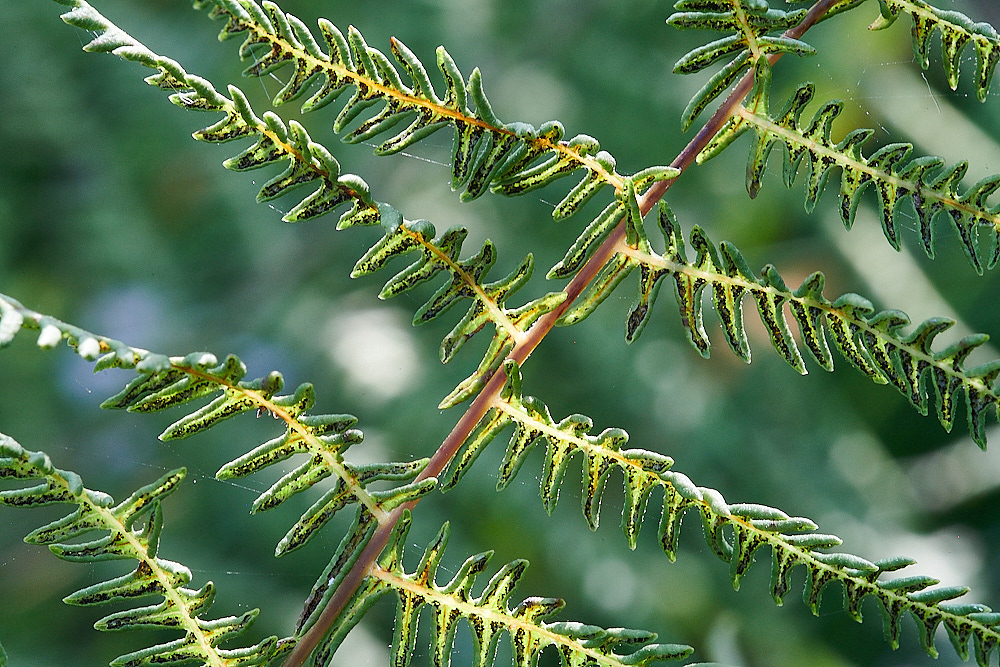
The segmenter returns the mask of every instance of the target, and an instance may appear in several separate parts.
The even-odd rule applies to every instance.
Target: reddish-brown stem
[[[359,587],[386,545],[393,529],[404,510],[412,508],[419,501],[411,501],[394,510],[378,528],[313,625],[298,642],[282,667],[301,667]],[[617,252],[617,248],[625,235],[625,225],[620,223],[565,287],[567,297],[558,308],[540,318],[529,330],[525,338],[513,349],[508,358],[523,364],[564,313],[605,265]],[[436,451],[417,480],[438,476],[452,459],[500,394],[507,378],[501,368],[492,376]],[[669,165],[682,171],[693,163],[698,154],[722,127],[753,87],[753,74],[751,70],[740,80],[720,107]],[[818,0],[800,23],[784,33],[785,37],[798,38],[820,19],[838,0]],[[676,178],[655,183],[639,197],[639,209],[645,216],[673,184]],[[771,64],[779,59],[781,54],[767,55]]]

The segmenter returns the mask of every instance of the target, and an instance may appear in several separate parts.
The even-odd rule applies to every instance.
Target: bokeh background
[[[79,50],[91,36],[61,23],[55,2],[3,2],[0,60],[0,290],[37,310],[147,349],[173,354],[202,350],[240,355],[253,378],[280,369],[288,387],[314,382],[320,412],[352,412],[366,435],[349,460],[405,460],[430,455],[460,415],[460,408],[441,412],[436,403],[475,367],[487,340],[476,340],[447,367],[437,362],[437,347],[460,313],[416,329],[408,323],[433,286],[385,303],[375,298],[387,274],[351,281],[350,268],[379,235],[377,230],[334,231],[335,217],[292,226],[279,222],[294,200],[255,204],[256,190],[276,172],[230,173],[220,163],[245,146],[198,144],[188,135],[216,118],[179,110],[141,80],[147,69]],[[547,402],[556,420],[575,412],[630,432],[630,446],[666,453],[698,484],[719,489],[730,502],[760,502],[811,518],[845,540],[844,549],[871,559],[903,553],[920,561],[915,571],[973,587],[973,600],[1000,605],[1000,460],[996,447],[982,454],[959,423],[950,435],[891,389],[874,385],[838,357],[833,375],[809,361],[810,375],[801,378],[771,351],[755,314],[747,318],[754,358],[748,367],[730,353],[712,313],[706,316],[715,347],[706,362],[685,341],[668,287],[641,339],[627,347],[622,333],[635,282],[629,281],[582,325],[553,332],[525,367],[525,390]],[[862,626],[844,614],[836,585],[829,589],[817,620],[791,592],[781,608],[768,596],[769,555],[762,551],[737,594],[723,565],[705,547],[698,517],[686,519],[677,563],[668,563],[655,539],[660,497],[654,494],[638,549],[630,553],[618,528],[622,480],[616,472],[607,485],[601,529],[591,534],[579,512],[579,463],[572,465],[552,518],[537,499],[543,453],[536,450],[508,490],[493,491],[505,440],[494,442],[458,488],[420,503],[409,542],[411,568],[445,519],[453,526],[441,580],[475,552],[496,550],[490,573],[516,557],[533,563],[515,596],[559,596],[568,603],[560,619],[654,630],[663,640],[695,645],[694,660],[760,667],[929,664],[907,619],[898,652],[884,643],[877,604],[866,600]],[[190,441],[162,444],[155,436],[179,414],[149,416],[101,411],[97,405],[129,379],[127,372],[98,374],[65,348],[45,353],[26,334],[0,353],[0,430],[120,499],[174,467],[188,466],[188,481],[167,503],[160,556],[181,561],[220,590],[211,617],[262,608],[248,641],[290,632],[302,600],[338,542],[346,517],[302,550],[275,561],[272,548],[317,491],[265,515],[249,516],[248,506],[279,474],[275,471],[229,484],[213,480],[218,467],[279,432],[269,419],[238,418]],[[444,43],[466,75],[478,65],[498,116],[537,124],[558,117],[569,132],[595,135],[625,173],[669,162],[692,135],[679,132],[679,113],[707,76],[671,75],[673,61],[715,35],[680,32],[664,24],[672,5],[651,0],[360,0],[356,2],[285,0],[281,6],[313,26],[318,16],[359,28],[371,45],[384,50],[396,35],[430,65],[436,45]],[[829,191],[811,216],[803,213],[801,181],[790,192],[780,185],[780,156],[774,155],[761,197],[750,202],[744,188],[745,139],[719,158],[686,174],[667,197],[687,232],[697,223],[716,241],[733,240],[755,268],[772,262],[793,287],[814,270],[825,271],[830,299],[851,290],[918,319],[945,314],[960,321],[955,333],[1000,331],[997,273],[976,277],[949,226],[941,225],[937,260],[930,262],[919,248],[908,204],[901,214],[903,250],[896,254],[881,237],[870,191],[849,234],[839,221],[835,194]],[[860,126],[877,129],[867,153],[893,141],[913,141],[918,153],[970,160],[969,182],[1000,170],[998,91],[982,104],[975,101],[973,51],[966,49],[958,92],[944,86],[938,36],[927,73],[913,61],[907,20],[876,34],[865,29],[878,10],[874,2],[807,34],[821,55],[777,66],[774,105],[806,78],[817,83],[819,101],[837,97],[846,104],[834,138]],[[448,189],[451,131],[440,132],[402,155],[375,159],[369,147],[344,146],[331,133],[336,105],[300,120],[352,171],[408,218],[469,227],[468,256],[488,237],[499,246],[498,278],[532,251],[540,270],[516,304],[556,287],[542,277],[574,239],[586,218],[553,224],[550,210],[570,186],[565,182],[513,200],[489,196],[465,205]],[[24,534],[61,513],[56,509],[0,512],[0,639],[14,666],[98,665],[155,641],[155,633],[101,634],[90,628],[108,609],[70,609],[60,598],[81,587],[127,571],[127,564],[74,565],[20,541]],[[282,79],[241,80],[236,41],[217,43],[220,26],[179,0],[102,0],[96,7],[147,45],[220,86],[237,82],[262,114]],[[387,665],[395,601],[386,596],[348,639],[336,665]],[[1000,11],[992,1],[939,0],[936,5],[1000,25]],[[471,641],[462,627],[453,664],[469,664]],[[959,664],[942,633],[940,665]],[[412,664],[429,664],[424,642]],[[991,347],[973,361],[1000,357]]]

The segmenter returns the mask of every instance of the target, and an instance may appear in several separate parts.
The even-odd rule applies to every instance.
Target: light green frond
[[[41,330],[38,343],[50,348],[64,337],[72,347],[94,347],[93,354],[83,355],[96,360],[95,371],[112,367],[132,369],[138,374],[123,390],[103,402],[101,407],[139,412],[157,412],[214,395],[210,401],[191,411],[166,428],[159,438],[166,440],[185,438],[203,431],[224,420],[250,411],[269,415],[284,423],[284,433],[223,466],[216,474],[221,480],[246,476],[295,456],[306,455],[300,465],[280,478],[254,501],[252,512],[271,509],[329,477],[337,478],[332,487],[308,509],[278,544],[275,555],[281,555],[305,545],[342,507],[356,503],[376,522],[385,521],[392,508],[431,492],[437,481],[431,478],[413,482],[428,460],[356,466],[344,460],[343,452],[363,439],[362,431],[352,428],[358,420],[350,415],[308,413],[316,401],[312,384],[302,384],[292,394],[280,395],[284,378],[276,371],[252,381],[243,381],[247,368],[232,354],[220,363],[214,354],[201,352],[182,357],[169,357],[134,348],[102,336],[98,336],[27,309],[14,300],[0,295],[0,327],[12,328],[12,321],[22,328]],[[366,489],[367,484],[377,481],[407,482],[375,493]]]
[[[949,85],[953,91],[958,87],[962,54],[967,45],[973,45],[976,53],[977,69],[976,92],[980,101],[985,101],[997,63],[1000,59],[1000,37],[993,27],[986,23],[977,23],[958,11],[939,9],[921,0],[879,0],[881,13],[878,19],[871,25],[871,29],[883,29],[894,23],[900,14],[908,14],[912,21],[911,35],[914,55],[924,69],[928,69],[930,45],[935,32],[940,31],[944,67]]]
[[[525,123],[504,123],[496,117],[484,92],[480,72],[474,69],[467,82],[445,49],[437,49],[437,68],[446,85],[444,95],[438,94],[422,61],[398,39],[390,41],[391,58],[367,44],[357,29],[350,28],[346,36],[326,19],[319,22],[320,39],[316,39],[301,20],[281,11],[274,3],[249,0],[216,0],[210,16],[227,21],[220,37],[246,36],[239,52],[242,58],[255,61],[244,74],[257,77],[287,65],[295,71],[273,101],[276,106],[290,102],[315,89],[302,106],[302,112],[310,112],[327,105],[349,88],[354,92],[341,109],[333,127],[349,143],[380,139],[376,154],[395,153],[447,126],[455,131],[455,146],[452,162],[452,187],[464,189],[463,200],[478,197],[490,188],[506,194],[516,194],[535,189],[578,170],[584,170],[584,177],[555,212],[556,219],[569,216],[603,186],[620,187],[620,177],[614,170],[614,161],[593,138],[582,135],[563,141],[564,129],[559,123],[547,123],[537,129]],[[381,108],[348,132],[346,128],[377,104]]]
[[[319,21],[325,52],[300,20],[281,11],[274,3],[265,2],[258,6],[254,0],[216,0],[210,16],[227,20],[220,36],[246,35],[239,54],[255,62],[245,73],[256,77],[285,65],[295,67],[295,72],[273,101],[277,106],[317,89],[301,107],[307,113],[328,104],[349,88],[354,91],[334,121],[334,131],[349,143],[382,139],[376,154],[395,153],[447,126],[455,131],[451,184],[454,189],[463,189],[462,200],[477,198],[488,189],[507,196],[523,194],[580,171],[583,175],[552,211],[555,220],[568,218],[609,185],[619,198],[626,178],[617,172],[614,157],[601,149],[598,140],[583,134],[564,140],[564,127],[555,121],[536,128],[523,122],[505,123],[497,118],[485,94],[480,70],[473,70],[467,82],[443,46],[437,50],[437,65],[447,89],[443,95],[438,95],[422,62],[396,38],[391,41],[392,59],[367,44],[360,33],[351,27],[346,36],[328,21]],[[587,228],[557,272],[558,278],[570,275],[617,222],[618,205],[614,201]],[[631,175],[631,181],[648,183],[651,174],[662,180],[680,172],[662,167]],[[367,109],[380,105],[380,110],[347,133],[346,126],[363,117]]]
[[[803,8],[790,11],[771,9],[766,0],[681,0],[675,4],[676,12],[667,19],[667,23],[678,29],[699,29],[732,34],[692,50],[680,58],[674,65],[674,73],[687,74],[699,72],[721,59],[731,60],[703,86],[690,101],[682,116],[682,128],[687,129],[706,107],[748,71],[763,55],[790,53],[801,56],[815,54],[815,49],[802,41],[777,34],[798,24],[805,16],[808,10]]]
[[[896,219],[903,201],[909,200],[915,210],[922,244],[928,256],[933,258],[935,250],[934,221],[940,215],[947,215],[953,224],[968,259],[979,274],[1000,262],[1000,205],[990,205],[987,200],[1000,188],[1000,175],[991,176],[960,192],[960,182],[968,167],[964,162],[948,166],[938,157],[911,157],[912,145],[891,143],[866,158],[860,148],[875,132],[865,129],[853,131],[837,144],[831,138],[832,123],[844,108],[837,100],[823,105],[807,123],[800,118],[804,109],[811,101],[815,92],[812,84],[802,84],[780,112],[772,116],[769,109],[770,69],[763,61],[757,67],[755,88],[746,106],[734,116],[699,156],[699,161],[710,159],[744,132],[750,131],[753,135],[747,171],[747,188],[752,198],[759,192],[769,156],[774,145],[784,146],[784,181],[790,188],[802,163],[807,162],[805,169],[805,207],[808,212],[813,210],[834,168],[841,168],[840,209],[845,226],[851,228],[863,190],[874,185],[878,199],[884,234],[894,248],[900,249]]]
[[[459,618],[465,618],[472,633],[473,653],[471,664],[475,667],[492,665],[500,636],[505,632],[510,638],[514,664],[518,667],[532,667],[546,647],[553,647],[564,667],[646,665],[660,661],[683,659],[693,651],[689,646],[655,643],[655,633],[619,628],[608,629],[577,623],[543,621],[564,607],[559,599],[530,597],[511,609],[508,603],[528,564],[524,559],[508,563],[492,577],[477,597],[472,592],[478,577],[487,567],[492,553],[478,554],[467,559],[448,583],[440,586],[436,581],[439,565],[448,541],[449,525],[445,525],[424,552],[420,562],[414,572],[407,572],[401,562],[411,519],[407,510],[399,521],[382,556],[331,630],[324,644],[313,654],[311,664],[320,665],[336,648],[360,617],[360,611],[369,607],[386,593],[395,592],[398,598],[392,652],[392,665],[407,667],[416,648],[418,618],[425,607],[432,609],[430,651],[433,665],[447,667],[450,663]]]
[[[626,481],[626,503],[623,509],[622,527],[631,548],[635,547],[647,497],[652,488],[651,481],[630,475],[638,465],[665,473],[672,464],[671,458],[641,450],[621,450],[628,443],[628,435],[622,429],[607,429],[596,435],[590,434],[593,424],[589,418],[582,415],[571,415],[558,422],[554,421],[545,405],[536,398],[521,396],[521,375],[516,362],[509,360],[503,365],[508,380],[500,399],[481,421],[453,460],[442,482],[442,490],[448,490],[457,484],[486,446],[508,425],[513,424],[514,430],[499,470],[497,485],[498,490],[506,488],[520,470],[527,456],[537,444],[544,444],[546,449],[544,469],[540,482],[540,491],[544,506],[551,513],[555,508],[562,482],[571,459],[580,452],[583,459],[583,475],[582,510],[591,528],[597,530],[602,495],[609,474],[615,469],[622,470]]]
[[[170,100],[182,108],[223,113],[225,118],[195,133],[195,139],[216,143],[247,138],[256,140],[252,146],[224,163],[227,168],[239,171],[281,164],[285,169],[265,184],[259,192],[258,201],[266,201],[282,196],[303,185],[312,185],[313,191],[291,208],[283,220],[293,222],[317,217],[349,205],[349,209],[342,214],[338,224],[340,228],[378,223],[380,219],[378,208],[370,196],[367,184],[358,176],[341,173],[340,165],[326,148],[312,140],[304,128],[293,120],[287,124],[273,113],[265,113],[263,120],[255,114],[242,91],[234,86],[229,87],[230,98],[222,94],[207,80],[188,73],[176,62],[154,53],[109,21],[83,0],[59,0],[74,9],[61,16],[66,23],[94,33],[96,37],[83,48],[87,51],[111,53],[158,71],[145,79],[149,84],[170,92]]]
[[[445,475],[441,488],[448,489],[458,481],[486,446],[509,424],[515,426],[498,474],[498,489],[506,487],[520,469],[526,455],[537,442],[545,442],[547,450],[542,479],[542,500],[550,510],[568,461],[577,452],[583,453],[583,510],[592,528],[596,529],[601,498],[610,470],[619,469],[624,477],[625,499],[621,523],[630,546],[634,549],[651,491],[660,488],[664,493],[659,535],[660,544],[670,560],[675,559],[682,518],[691,509],[701,515],[707,545],[730,566],[730,577],[737,590],[759,547],[770,546],[772,554],[771,592],[777,604],[781,605],[790,588],[789,575],[798,565],[807,568],[803,600],[814,614],[818,614],[822,592],[832,581],[842,583],[846,611],[859,623],[861,602],[870,595],[880,601],[890,644],[897,648],[900,618],[908,611],[918,625],[920,645],[931,655],[937,655],[933,640],[936,628],[943,623],[959,656],[966,660],[970,636],[978,663],[985,667],[1000,638],[1000,616],[984,605],[950,603],[969,591],[964,587],[934,587],[939,581],[923,576],[883,579],[879,577],[915,563],[908,557],[872,562],[851,554],[827,552],[843,543],[837,536],[815,532],[818,526],[807,518],[790,516],[781,510],[757,504],[729,504],[717,490],[698,486],[685,475],[671,470],[671,458],[644,450],[622,450],[628,435],[619,429],[607,429],[598,436],[586,435],[592,425],[588,418],[576,414],[555,423],[542,400],[521,394],[521,376],[515,361],[505,363],[508,380],[498,404],[485,415]]]
[[[128,499],[116,505],[109,495],[85,488],[77,474],[57,469],[45,454],[25,450],[10,437],[0,433],[0,478],[28,484],[0,492],[0,505],[30,507],[54,503],[76,505],[75,511],[31,532],[24,541],[47,546],[60,559],[75,562],[94,562],[104,560],[138,560],[136,568],[128,574],[93,584],[66,597],[64,602],[74,605],[132,604],[137,600],[159,595],[163,601],[149,606],[133,607],[109,614],[95,623],[97,630],[162,629],[182,632],[184,637],[117,657],[111,664],[116,667],[197,662],[211,667],[263,665],[274,656],[278,639],[272,636],[253,646],[239,649],[219,648],[244,632],[255,619],[259,610],[254,609],[241,616],[208,620],[203,617],[212,604],[215,589],[210,581],[198,590],[187,588],[192,578],[190,570],[181,564],[157,557],[162,520],[161,500],[174,491],[185,475],[184,468],[171,471],[156,481],[135,491]]]
[[[973,440],[982,448],[986,448],[985,419],[990,414],[997,418],[1000,401],[996,381],[1000,374],[1000,359],[969,369],[964,364],[971,353],[989,339],[985,334],[969,335],[940,352],[931,349],[935,337],[953,324],[951,320],[936,317],[920,323],[908,334],[902,330],[911,323],[905,313],[892,310],[877,312],[871,302],[856,294],[844,294],[832,302],[823,295],[824,277],[818,272],[808,277],[796,291],[787,287],[775,268],[767,264],[758,275],[751,270],[737,248],[724,241],[717,249],[700,228],[693,228],[689,241],[697,255],[689,261],[681,231],[671,211],[662,202],[656,220],[666,242],[663,255],[652,251],[644,235],[636,235],[634,243],[620,254],[626,257],[615,263],[581,296],[580,304],[562,317],[570,323],[579,321],[604,299],[628,271],[639,268],[638,297],[626,320],[626,340],[633,341],[646,325],[661,284],[669,276],[680,311],[681,322],[693,347],[707,359],[711,344],[704,325],[703,306],[706,290],[711,293],[711,305],[718,315],[729,346],[742,360],[750,362],[750,346],[743,326],[742,301],[751,296],[776,352],[800,374],[808,372],[784,311],[786,304],[811,356],[825,371],[834,369],[827,333],[842,356],[876,383],[890,384],[902,393],[921,414],[927,415],[932,389],[940,423],[949,432],[954,422],[955,400],[960,394],[965,398],[968,427]]]
[[[447,364],[465,343],[491,322],[495,328],[495,334],[481,364],[474,373],[442,401],[441,407],[449,407],[473,397],[538,317],[558,306],[566,296],[561,292],[546,295],[517,308],[507,308],[506,301],[531,278],[533,259],[529,254],[522,263],[503,279],[485,283],[487,274],[497,259],[496,247],[488,239],[477,254],[466,259],[459,259],[467,229],[454,226],[437,238],[435,228],[427,221],[400,221],[388,228],[384,236],[357,262],[351,275],[355,277],[371,274],[384,268],[394,259],[410,253],[421,253],[417,259],[386,282],[380,294],[383,299],[399,295],[443,273],[450,276],[416,312],[413,322],[418,325],[436,319],[465,298],[471,301],[466,313],[442,341],[439,358]]]

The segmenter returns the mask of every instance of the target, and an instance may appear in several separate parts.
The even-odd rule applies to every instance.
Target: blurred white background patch
[[[418,379],[421,371],[421,364],[409,319],[401,310],[392,308],[344,310],[334,313],[328,320],[323,330],[324,343],[329,359],[344,373],[351,388],[375,400],[389,400],[410,390]]]

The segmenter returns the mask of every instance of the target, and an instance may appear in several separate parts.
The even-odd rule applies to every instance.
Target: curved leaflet
[[[952,90],[957,89],[962,55],[965,48],[971,44],[976,52],[977,71],[976,78],[976,92],[980,101],[985,101],[1000,55],[1000,36],[993,27],[986,23],[977,23],[959,11],[938,9],[921,0],[879,0],[881,14],[869,28],[874,30],[883,29],[894,23],[901,13],[910,15],[912,22],[911,32],[914,55],[924,69],[928,68],[930,43],[935,32],[940,32],[944,67],[948,83]]]
[[[204,617],[212,604],[216,589],[210,581],[199,589],[187,588],[193,577],[187,566],[158,557],[157,552],[163,517],[161,501],[174,491],[185,475],[184,468],[171,471],[156,481],[135,491],[129,498],[116,505],[109,495],[85,488],[78,474],[57,469],[45,454],[25,450],[10,437],[0,433],[0,478],[31,484],[0,491],[0,506],[31,507],[53,504],[68,504],[77,506],[71,513],[35,530],[25,538],[25,542],[47,546],[59,559],[84,563],[108,560],[138,560],[133,572],[88,586],[64,598],[67,605],[135,604],[137,600],[157,596],[163,600],[156,604],[119,610],[98,620],[94,628],[103,631],[154,629],[180,631],[183,637],[120,656],[110,663],[115,667],[196,662],[213,667],[241,667],[266,664],[289,643],[273,636],[246,648],[220,648],[243,632],[257,619],[257,608],[238,616],[210,620]],[[95,532],[104,534],[93,538]]]
[[[828,552],[843,542],[838,536],[814,532],[818,526],[807,518],[790,516],[779,509],[757,504],[730,504],[714,489],[697,486],[686,475],[673,471],[671,458],[644,450],[621,450],[629,436],[619,429],[607,429],[598,436],[587,435],[593,424],[586,416],[572,415],[556,423],[542,400],[522,394],[520,370],[513,360],[504,365],[508,380],[498,404],[485,415],[443,479],[442,488],[450,488],[464,475],[482,450],[510,424],[514,428],[498,473],[498,489],[506,487],[520,470],[528,453],[539,443],[547,447],[540,491],[546,508],[552,512],[569,460],[578,453],[582,456],[582,509],[592,529],[597,529],[601,499],[610,473],[618,469],[623,476],[625,499],[621,522],[629,547],[633,548],[653,490],[664,492],[658,541],[669,559],[674,561],[683,514],[694,510],[702,519],[706,541],[712,552],[729,565],[733,587],[738,589],[760,546],[771,548],[771,593],[780,606],[790,589],[790,574],[798,565],[807,568],[803,599],[812,612],[818,616],[822,593],[829,584],[839,581],[843,588],[845,609],[854,620],[861,622],[861,602],[870,595],[879,601],[889,643],[898,648],[900,620],[907,611],[917,624],[920,644],[929,655],[937,657],[934,637],[936,629],[943,624],[958,656],[968,659],[970,637],[978,665],[986,667],[1000,640],[1000,615],[983,604],[951,602],[969,592],[966,587],[936,587],[938,580],[920,575],[899,576],[892,574],[916,562],[903,556],[873,562],[846,552]]]
[[[535,665],[542,650],[551,646],[559,656],[562,666],[593,665],[602,667],[643,666],[658,661],[683,659],[693,651],[690,646],[654,643],[655,633],[621,628],[606,629],[574,622],[549,622],[543,621],[564,607],[561,599],[530,597],[511,609],[508,601],[527,566],[527,561],[519,560],[507,564],[496,573],[476,597],[472,591],[478,577],[488,566],[492,553],[486,552],[467,558],[450,582],[441,586],[435,579],[450,533],[448,524],[444,525],[434,541],[426,549],[414,572],[407,572],[401,562],[411,520],[407,510],[395,528],[385,551],[312,658],[313,664],[324,664],[367,609],[386,593],[395,592],[397,596],[396,620],[392,646],[392,664],[405,667],[416,650],[418,616],[425,607],[432,609],[430,653],[433,664],[447,666],[450,662],[460,618],[466,618],[472,634],[473,651],[472,666],[481,667],[492,665],[501,633],[509,633],[515,665]]]
[[[142,412],[157,412],[210,396],[211,400],[172,423],[159,437],[164,440],[185,438],[203,431],[224,420],[246,412],[268,413],[284,423],[284,433],[223,466],[216,475],[220,478],[242,477],[295,456],[307,455],[300,465],[280,478],[254,502],[252,512],[270,510],[332,475],[336,480],[333,486],[307,510],[277,545],[276,556],[304,546],[341,508],[354,503],[362,508],[364,520],[372,525],[385,520],[393,508],[430,492],[437,482],[432,478],[412,482],[426,463],[426,458],[405,463],[380,463],[356,465],[344,461],[343,452],[363,439],[362,431],[352,428],[357,419],[350,415],[308,414],[316,401],[312,384],[302,384],[291,394],[279,395],[284,383],[280,373],[274,372],[252,381],[241,380],[247,372],[243,363],[232,354],[220,363],[211,353],[194,353],[184,357],[168,357],[125,345],[119,341],[93,334],[30,310],[0,294],[0,330],[16,321],[19,328],[40,329],[39,342],[43,347],[55,347],[63,338],[83,356],[96,361],[95,371],[113,367],[134,369],[138,375],[119,393],[103,402],[101,407]],[[378,481],[408,482],[383,491],[368,491],[366,485]]]
[[[813,210],[834,168],[840,168],[842,173],[840,186],[841,216],[846,227],[851,228],[863,191],[871,185],[876,189],[884,234],[895,249],[900,248],[896,220],[902,203],[909,200],[916,214],[922,246],[930,258],[935,254],[934,220],[939,216],[947,216],[953,224],[967,257],[979,274],[1000,262],[1000,205],[990,205],[987,200],[1000,188],[1000,175],[987,177],[963,191],[958,190],[969,165],[963,161],[947,167],[941,158],[929,156],[911,157],[911,144],[889,144],[866,157],[860,149],[875,132],[869,129],[854,130],[837,144],[831,139],[832,123],[842,112],[843,104],[837,100],[822,105],[808,122],[801,119],[804,108],[813,100],[814,86],[808,83],[800,86],[780,112],[771,116],[769,100],[771,74],[770,67],[761,61],[756,70],[755,87],[748,102],[723,128],[697,158],[701,163],[710,159],[748,130],[753,136],[747,171],[747,188],[752,198],[758,194],[771,150],[776,146],[784,146],[783,178],[789,188],[805,161],[805,207],[808,212]]]

